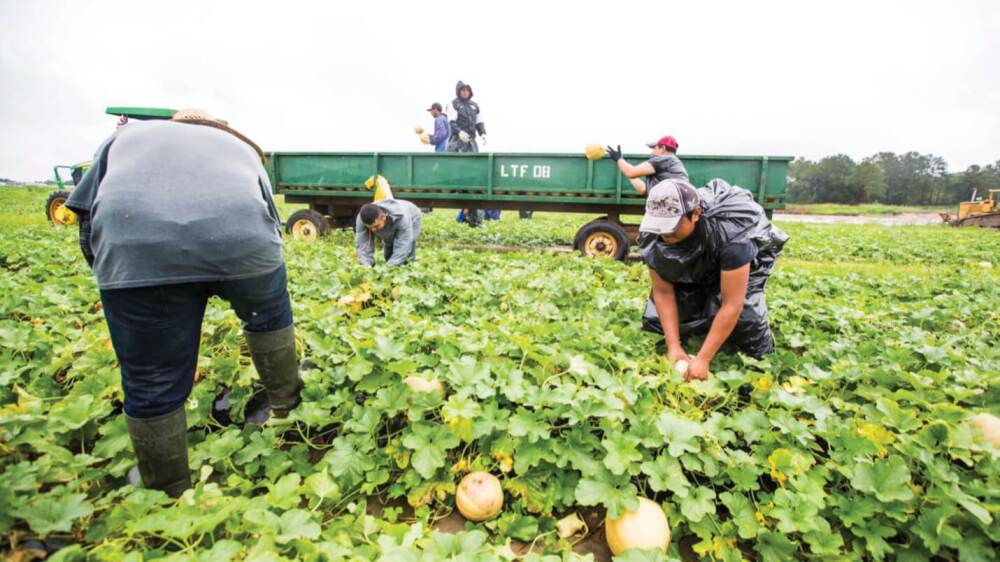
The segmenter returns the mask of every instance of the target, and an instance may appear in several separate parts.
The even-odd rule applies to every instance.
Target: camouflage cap
[[[699,198],[695,189],[691,184],[682,180],[663,180],[650,189],[647,199],[644,216],[640,226],[640,232],[647,232],[661,235],[674,233],[682,217],[695,209],[699,203]]]

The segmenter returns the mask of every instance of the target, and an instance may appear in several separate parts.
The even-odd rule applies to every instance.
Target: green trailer
[[[286,222],[286,231],[299,239],[325,235],[332,228],[353,228],[358,208],[372,200],[372,192],[364,185],[369,178],[380,176],[388,179],[395,197],[411,201],[420,207],[519,210],[585,213],[602,215],[579,229],[573,243],[584,255],[624,258],[638,234],[638,225],[622,222],[622,215],[642,215],[645,202],[610,159],[591,161],[581,154],[549,153],[485,153],[473,154],[439,153],[270,152],[266,162],[274,192],[284,195],[285,202],[309,204],[309,208],[295,213]],[[792,157],[681,155],[693,184],[700,187],[716,177],[750,190],[769,214],[785,206],[787,169]],[[647,160],[647,154],[625,155],[633,163]]]

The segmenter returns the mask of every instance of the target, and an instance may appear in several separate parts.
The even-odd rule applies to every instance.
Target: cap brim
[[[644,215],[639,228],[640,232],[646,232],[660,235],[671,234],[677,229],[682,217],[656,217],[648,215]]]
[[[649,148],[654,148],[659,145],[658,144],[658,143],[654,141],[655,142],[646,143],[646,146]]]

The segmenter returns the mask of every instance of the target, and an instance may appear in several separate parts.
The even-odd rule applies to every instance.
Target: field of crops
[[[722,352],[707,383],[684,384],[668,368],[659,339],[639,329],[649,284],[643,264],[584,259],[549,247],[567,244],[585,216],[546,214],[521,222],[513,212],[477,231],[455,223],[447,209],[427,215],[417,264],[393,271],[357,267],[349,234],[286,246],[291,293],[304,360],[304,401],[286,421],[243,425],[243,412],[256,380],[235,315],[214,299],[205,318],[198,381],[187,406],[194,487],[179,500],[127,485],[125,476],[134,463],[123,417],[119,376],[92,276],[79,252],[74,229],[52,229],[43,220],[44,191],[0,188],[0,525],[6,555],[27,561],[37,547],[61,547],[52,560],[461,560],[604,560],[602,514],[634,508],[640,495],[661,503],[674,534],[669,552],[632,550],[616,560],[997,560],[1000,541],[1000,452],[985,444],[966,420],[978,412],[1000,413],[1000,232],[942,227],[783,225],[792,238],[766,291],[779,352],[760,362]],[[484,523],[464,522],[454,512],[456,483],[472,469],[499,476],[506,497],[502,514]],[[412,393],[401,379],[414,374],[443,380],[448,393]],[[213,400],[227,387],[233,389],[230,421],[213,418]],[[576,512],[587,526],[573,535],[555,523]],[[480,249],[489,245],[524,246],[523,250],[499,252]]]

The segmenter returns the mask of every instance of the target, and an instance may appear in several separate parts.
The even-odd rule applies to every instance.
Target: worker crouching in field
[[[390,267],[398,266],[416,259],[416,246],[422,225],[421,213],[418,207],[408,201],[395,199],[388,199],[364,205],[359,212],[356,222],[356,249],[361,266],[374,266],[374,240],[377,238],[383,241],[386,264]]]
[[[258,146],[200,110],[186,110],[175,113],[173,121],[134,121],[118,129],[98,150],[94,163],[65,205],[79,214],[81,248],[96,277],[111,340],[121,367],[125,414],[143,485],[177,496],[190,486],[184,404],[192,389],[198,359],[202,320],[208,299],[214,295],[228,301],[242,322],[250,355],[264,385],[273,416],[284,416],[298,404],[302,383],[298,373],[293,322],[280,237],[280,222]]]
[[[772,224],[748,191],[717,179],[697,191],[685,180],[668,180],[655,184],[649,191],[639,239],[640,252],[649,269],[653,289],[643,317],[643,329],[664,334],[670,362],[689,361],[684,380],[706,379],[712,359],[727,340],[748,355],[758,358],[774,350],[773,339],[768,320],[764,289],[775,262],[788,236]],[[681,343],[682,336],[707,333],[701,348],[693,357],[688,355]]]

